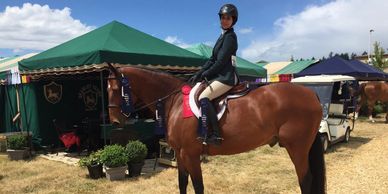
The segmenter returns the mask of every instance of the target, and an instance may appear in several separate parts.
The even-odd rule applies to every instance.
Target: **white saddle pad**
[[[196,117],[199,118],[201,114],[200,107],[197,106],[196,102],[195,95],[201,83],[199,81],[191,90],[189,96],[189,103],[191,110]],[[241,94],[233,95],[229,95],[227,96],[219,102],[218,107],[219,105],[220,110],[217,114],[218,121],[219,120],[220,120],[225,112],[225,111],[227,108],[227,103],[228,99],[238,98],[245,95],[245,93]],[[215,106],[216,110],[219,108]]]

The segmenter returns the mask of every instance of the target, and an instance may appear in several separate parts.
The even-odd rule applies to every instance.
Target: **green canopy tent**
[[[289,64],[280,70],[274,73],[277,74],[294,74],[298,73],[303,70],[310,66],[310,65],[314,64],[318,62],[318,60],[304,60],[300,61],[295,61]]]
[[[52,48],[32,57],[19,62],[20,74],[28,76],[43,83],[37,83],[37,94],[42,94],[46,92],[42,88],[51,83],[40,80],[49,80],[56,79],[57,85],[63,85],[63,93],[74,93],[76,89],[82,83],[76,82],[70,82],[66,88],[66,84],[60,80],[62,77],[82,75],[99,73],[100,79],[101,103],[102,114],[105,115],[105,108],[104,81],[104,70],[108,69],[108,63],[118,66],[123,66],[127,65],[152,68],[163,70],[175,73],[190,73],[197,70],[207,60],[205,58],[149,35],[127,26],[117,21],[112,22],[74,39]],[[74,116],[74,110],[78,108],[74,97],[63,97],[69,99],[71,103],[60,102],[53,105],[49,104],[44,98],[40,97],[37,104],[44,104],[44,107],[40,108],[39,120],[41,131],[48,130],[43,133],[51,133],[51,136],[55,134],[52,123],[53,115],[45,112],[52,112],[64,114],[69,116]],[[52,119],[43,119],[44,117]]]
[[[127,26],[116,21],[112,22],[92,31],[41,53],[35,56],[20,62],[20,68],[21,74],[37,75],[54,74],[59,74],[80,73],[98,71],[103,68],[107,67],[107,63],[125,64],[172,70],[195,70],[207,60],[203,57],[187,51],[176,46]]]
[[[244,77],[258,78],[259,77],[266,77],[266,69],[248,61],[239,57],[237,57],[237,70],[239,74],[240,75]],[[207,59],[211,57],[213,48],[207,45],[203,44],[198,44],[191,47],[187,48],[186,49],[196,54],[206,57]]]

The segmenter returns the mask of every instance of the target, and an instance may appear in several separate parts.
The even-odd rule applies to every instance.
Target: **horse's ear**
[[[108,66],[111,72],[116,76],[120,75],[119,74],[116,68],[110,63],[108,63]]]

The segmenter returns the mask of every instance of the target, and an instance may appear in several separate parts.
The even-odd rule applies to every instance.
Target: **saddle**
[[[219,121],[226,110],[228,98],[229,99],[233,99],[238,98],[244,96],[249,93],[250,89],[249,84],[248,82],[243,82],[236,86],[235,86],[230,90],[216,99],[212,100],[213,107],[214,107],[217,113],[217,117]],[[208,85],[204,82],[200,83],[197,83],[191,90],[189,96],[189,105],[191,110],[194,115],[198,118],[200,117],[200,111],[198,98],[201,93],[207,86]]]
[[[229,91],[213,100],[212,101],[213,106],[216,108],[217,112],[220,111],[221,107],[220,106],[216,106],[222,101],[225,100],[227,96],[228,96],[232,97],[228,99],[234,98],[238,98],[241,97],[245,95],[250,91],[249,87],[249,83],[246,81],[245,81],[235,86],[231,89]],[[200,94],[204,91],[207,86],[206,82],[202,82],[199,86],[194,96],[195,98],[196,105],[199,106],[199,98]]]

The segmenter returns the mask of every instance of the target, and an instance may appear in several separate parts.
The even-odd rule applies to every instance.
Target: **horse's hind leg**
[[[284,146],[286,149],[295,167],[296,172],[298,177],[299,184],[301,191],[302,194],[309,194],[311,190],[312,180],[312,175],[309,168],[309,161],[308,156],[309,150],[309,146],[307,145],[302,144],[301,141],[294,141],[296,142],[289,143],[285,143]]]
[[[300,188],[302,194],[310,194],[312,189],[311,187],[313,182],[313,176],[309,168],[309,153],[310,149],[315,137],[314,130],[311,130],[312,127],[306,127],[307,123],[298,121],[300,122],[287,122],[280,127],[279,132],[279,144],[283,145],[287,151],[294,165],[298,179],[299,184]]]

